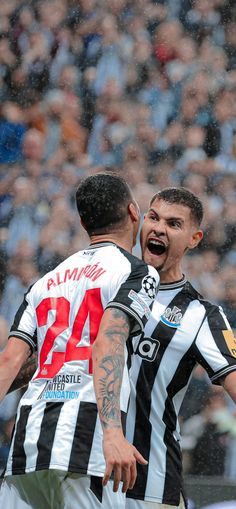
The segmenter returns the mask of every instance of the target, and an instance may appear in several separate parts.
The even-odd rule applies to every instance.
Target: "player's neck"
[[[92,235],[90,239],[92,244],[107,242],[109,242],[113,243],[131,253],[133,247],[133,243],[132,239],[124,236],[122,236],[120,232],[116,232],[118,233],[106,234],[96,235]]]
[[[161,284],[172,283],[179,281],[183,278],[183,273],[181,267],[173,267],[166,270],[164,269],[159,272],[160,278],[160,282]]]

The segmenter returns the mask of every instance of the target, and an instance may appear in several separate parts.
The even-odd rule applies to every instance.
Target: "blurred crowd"
[[[106,169],[113,169],[123,174],[130,184],[144,214],[155,190],[168,186],[183,185],[197,194],[205,206],[204,239],[196,252],[186,256],[185,270],[193,285],[211,301],[222,305],[232,326],[236,330],[236,24],[236,2],[232,0],[1,0],[0,19],[0,327],[1,347],[7,339],[7,333],[24,292],[36,280],[70,254],[86,245],[88,239],[80,226],[74,204],[74,191],[82,176]],[[5,444],[11,432],[18,395],[13,395],[0,406],[0,428],[3,457]],[[182,415],[183,423],[203,408],[194,408],[191,415]],[[236,440],[228,431],[225,449]],[[196,442],[186,440],[186,449],[193,451]],[[234,410],[227,401],[227,407],[235,423]],[[192,385],[198,387],[199,375],[195,375]],[[140,247],[137,243],[134,253],[140,256]],[[235,454],[232,474],[236,478]],[[209,385],[203,374],[203,384]]]

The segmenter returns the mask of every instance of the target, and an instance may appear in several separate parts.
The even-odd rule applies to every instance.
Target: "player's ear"
[[[128,205],[128,211],[131,218],[133,222],[139,222],[140,220],[140,209],[137,202],[135,200],[134,202],[130,202]]]
[[[87,231],[83,221],[80,217],[80,222],[82,227]]]
[[[201,230],[197,230],[199,231],[194,232],[191,237],[188,247],[190,249],[194,249],[199,243],[202,240],[203,236],[203,231]]]

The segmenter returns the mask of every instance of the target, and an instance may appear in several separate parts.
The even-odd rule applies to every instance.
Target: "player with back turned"
[[[124,492],[133,486],[136,476],[136,462],[147,463],[135,447],[128,443],[123,434],[122,422],[125,418],[129,396],[129,380],[126,365],[126,342],[131,341],[130,337],[141,332],[150,314],[150,309],[158,287],[159,277],[155,269],[131,255],[131,250],[135,243],[140,221],[139,209],[126,182],[117,175],[110,173],[101,173],[87,178],[79,185],[76,195],[76,202],[81,221],[91,240],[87,248],[72,255],[53,270],[45,275],[28,290],[14,320],[6,348],[0,355],[0,400],[4,397],[23,364],[33,352],[37,352],[37,368],[19,404],[6,470],[0,493],[1,507],[26,507],[30,509],[57,509],[120,508],[124,507]],[[109,480],[113,470],[114,480]]]

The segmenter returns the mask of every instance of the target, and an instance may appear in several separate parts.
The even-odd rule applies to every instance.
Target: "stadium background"
[[[206,210],[204,223],[205,237],[199,249],[186,257],[185,270],[195,287],[207,298],[223,306],[234,329],[236,325],[236,13],[235,0],[29,0],[1,0],[0,23],[0,326],[1,349],[7,339],[7,331],[24,292],[31,283],[69,254],[86,245],[87,239],[80,227],[74,207],[74,189],[83,176],[106,169],[114,169],[124,175],[129,182],[144,214],[150,198],[157,189],[171,185],[184,185],[198,194]],[[196,507],[221,499],[235,499],[236,459],[236,425],[235,408],[228,399],[209,387],[209,381],[199,367],[189,389],[189,394],[181,413],[185,475],[189,493]],[[19,393],[4,400],[0,407],[0,466],[4,466]],[[211,399],[206,419],[206,391]],[[140,256],[139,243],[134,252]]]

